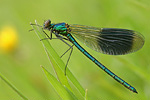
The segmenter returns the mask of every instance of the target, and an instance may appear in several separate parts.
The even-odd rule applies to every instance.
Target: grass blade
[[[70,91],[68,91],[68,88],[66,91],[66,87],[63,86],[55,77],[51,74],[43,67],[42,68],[43,70],[48,79],[54,88],[63,100],[76,100],[78,99],[74,96],[76,95],[72,95],[74,94]]]
[[[0,78],[9,86],[19,95],[22,99],[27,100],[29,100],[20,92],[9,82],[8,81],[8,80],[1,75],[1,72],[0,74]]]
[[[58,79],[61,83],[63,85],[65,85],[72,93],[72,91],[68,82],[67,78],[68,77],[70,80],[81,94],[84,98],[85,92],[83,88],[77,80],[73,75],[67,67],[66,71],[67,75],[68,76],[66,77],[63,72],[65,67],[65,66],[64,62],[63,62],[55,51],[52,47],[51,44],[50,44],[48,39],[43,40],[41,41],[46,52],[52,65],[54,69]],[[42,28],[41,26],[40,28],[35,20],[36,25],[33,25],[31,24],[36,33],[40,39],[46,38]]]

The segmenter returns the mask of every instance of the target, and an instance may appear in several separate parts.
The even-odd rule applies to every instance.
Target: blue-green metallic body
[[[137,93],[136,89],[122,79],[120,78],[112,72],[102,64],[95,58],[87,52],[84,48],[80,46],[72,36],[71,34],[67,34],[67,38],[79,49],[82,53],[92,61],[99,67],[103,70],[109,75],[117,81],[122,84],[130,90],[136,93]]]
[[[67,24],[65,23],[60,23],[53,25],[53,31],[58,32],[59,32],[59,34],[63,35],[67,35],[67,29],[65,25]]]
[[[91,55],[82,47],[78,44],[71,34],[67,32],[67,30],[66,23],[57,23],[59,24],[54,24],[53,28],[52,29],[53,31],[58,32],[58,34],[65,36],[69,39],[69,41],[73,43],[82,53],[92,61],[99,67],[103,70],[109,75],[117,81],[122,84],[130,90],[136,93],[137,93],[136,89],[130,85],[122,79],[120,78],[112,72],[102,64],[96,59]]]

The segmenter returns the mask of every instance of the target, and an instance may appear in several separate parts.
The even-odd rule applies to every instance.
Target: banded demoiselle
[[[85,44],[85,45],[98,52],[110,55],[122,55],[134,52],[140,49],[144,44],[144,39],[143,35],[135,31],[126,29],[112,28],[98,28],[89,26],[73,24],[74,25],[70,25],[66,23],[59,23],[55,24],[50,22],[52,21],[49,20],[45,21],[42,28],[50,31],[50,36],[43,31],[47,36],[48,38],[46,39],[53,39],[52,37],[52,33],[55,34],[56,37],[64,42],[70,47],[64,54],[71,49],[71,51],[68,61],[70,57],[73,49],[74,44],[86,57],[87,57],[93,62],[100,68],[106,72],[109,75],[124,86],[128,89],[134,92],[134,93],[138,93],[134,87],[129,84],[112,72],[102,64],[94,57],[85,50],[82,46],[78,44],[74,37],[75,37]],[[67,43],[66,41],[70,41],[73,45],[72,46]],[[31,25],[35,25],[37,24],[33,24]],[[67,68],[67,63],[66,66]]]

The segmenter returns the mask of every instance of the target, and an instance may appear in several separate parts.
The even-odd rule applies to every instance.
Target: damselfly
[[[136,89],[112,72],[102,64],[95,58],[90,54],[81,46],[79,45],[73,36],[74,36],[82,42],[87,46],[94,50],[105,54],[114,55],[122,55],[134,52],[140,49],[144,44],[144,37],[139,33],[135,31],[126,29],[110,28],[98,28],[89,26],[81,25],[73,24],[75,25],[69,25],[66,23],[59,23],[55,24],[50,22],[52,21],[48,20],[44,22],[43,29],[46,29],[50,31],[50,36],[43,31],[51,41],[52,37],[52,33],[59,39],[64,42],[70,47],[64,54],[71,49],[71,52],[67,62],[66,67],[70,58],[73,48],[74,45],[87,57],[93,62],[100,68],[106,72],[109,75],[124,86],[135,93],[137,93]],[[65,40],[69,41],[73,44],[72,46],[68,44]],[[37,25],[35,24],[30,24],[33,25]]]

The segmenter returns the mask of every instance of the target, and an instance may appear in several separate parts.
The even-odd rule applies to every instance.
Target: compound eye
[[[44,28],[48,28],[51,24],[51,22],[52,21],[48,20],[44,22]]]

